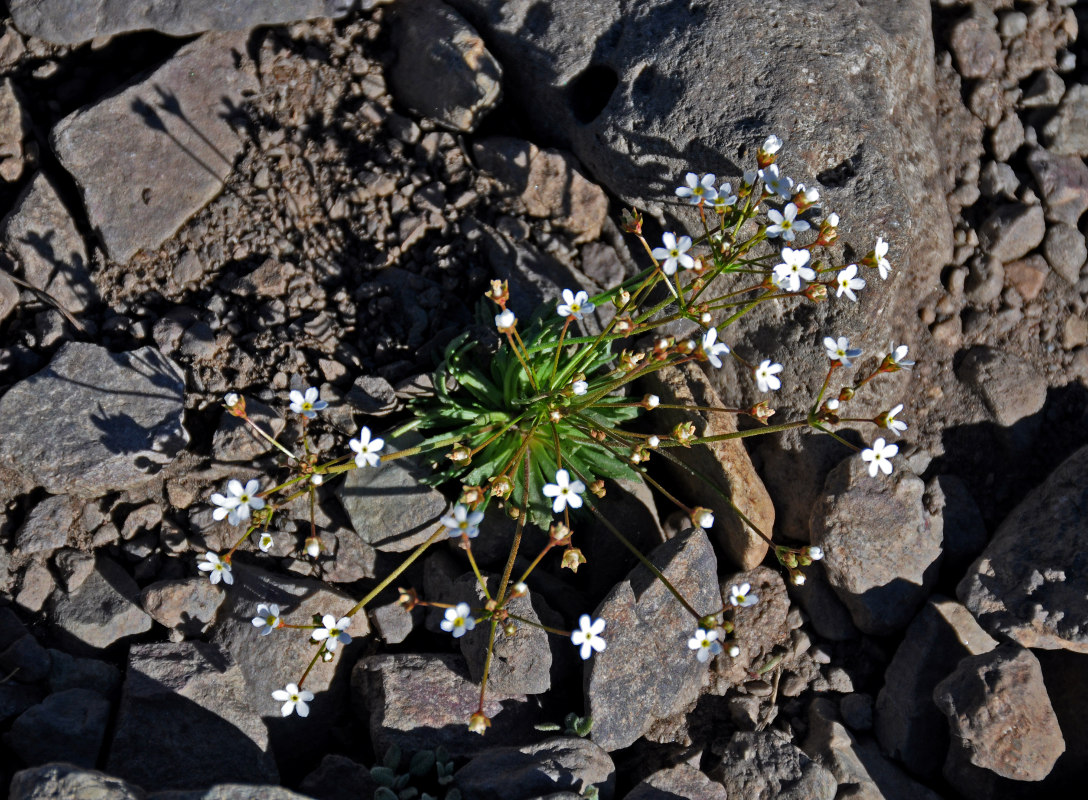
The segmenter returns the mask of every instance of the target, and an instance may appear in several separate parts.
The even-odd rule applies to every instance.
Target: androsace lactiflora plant
[[[206,553],[200,567],[214,583],[232,583],[231,555],[254,535],[261,551],[274,544],[270,524],[277,511],[299,496],[310,495],[311,529],[302,549],[313,558],[323,550],[312,512],[318,487],[340,473],[420,454],[435,466],[430,482],[457,490],[458,502],[436,524],[431,536],[349,610],[289,624],[275,605],[260,603],[252,624],[263,636],[285,628],[306,630],[316,652],[298,680],[273,694],[283,714],[308,714],[311,693],[301,688],[316,661],[333,659],[338,645],[351,642],[350,621],[430,547],[446,538],[458,541],[476,578],[485,603],[425,601],[411,588],[398,590],[404,607],[429,606],[445,609],[440,628],[457,638],[483,624],[490,630],[478,708],[468,726],[481,734],[491,723],[483,711],[488,671],[497,636],[515,636],[519,625],[534,625],[570,639],[585,660],[606,648],[606,621],[583,613],[573,631],[547,627],[510,611],[511,599],[526,595],[535,570],[556,549],[562,566],[576,571],[586,559],[577,545],[579,520],[591,514],[657,576],[692,617],[694,632],[686,644],[701,663],[724,651],[736,657],[737,610],[759,602],[748,583],[734,586],[718,608],[695,608],[597,507],[610,479],[644,480],[703,529],[715,524],[710,510],[689,504],[646,472],[652,453],[683,467],[685,449],[718,441],[806,427],[830,435],[862,455],[872,476],[891,473],[898,446],[879,436],[869,448],[857,448],[834,432],[840,423],[871,424],[895,437],[907,427],[898,417],[902,404],[871,417],[844,417],[847,404],[876,376],[911,366],[905,346],[892,346],[871,368],[834,392],[831,386],[837,370],[850,368],[863,353],[843,337],[825,337],[822,343],[829,360],[827,375],[806,415],[772,425],[770,401],[725,411],[749,416],[760,424],[747,430],[702,437],[689,422],[649,434],[623,427],[636,416],[657,409],[678,408],[637,390],[640,380],[661,369],[700,361],[717,370],[731,357],[764,394],[781,388],[783,365],[734,352],[722,339],[724,330],[764,302],[854,301],[866,284],[863,269],[889,276],[888,245],[882,239],[857,263],[836,264],[819,258],[838,237],[839,216],[819,214],[819,193],[783,175],[775,161],[782,142],[773,135],[757,151],[757,168],[742,175],[736,189],[712,175],[689,173],[675,195],[697,208],[703,231],[695,238],[666,231],[658,248],[645,239],[638,211],[624,212],[624,228],[642,244],[650,263],[640,274],[598,295],[571,289],[524,321],[515,317],[507,284],[494,281],[480,309],[494,340],[466,333],[451,342],[433,379],[434,392],[411,403],[412,419],[390,435],[393,441],[412,431],[423,440],[393,453],[366,427],[349,443],[352,453],[322,462],[306,432],[325,405],[314,388],[290,393],[291,409],[302,421],[301,452],[290,450],[248,418],[243,397],[227,395],[226,408],[284,453],[290,476],[264,490],[258,480],[228,482],[226,494],[213,494],[214,518],[245,529],[226,554]],[[498,582],[486,580],[473,557],[473,542],[487,513],[504,513],[516,520],[505,567]],[[819,547],[776,544],[729,502],[745,524],[766,540],[794,583],[804,582],[804,568],[824,556]],[[548,531],[545,543],[518,575],[514,571],[526,524]],[[690,339],[656,334],[661,326],[683,320],[699,328]]]

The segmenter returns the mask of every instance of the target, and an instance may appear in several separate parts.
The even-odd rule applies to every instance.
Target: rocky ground
[[[8,0],[0,25],[0,779],[12,798],[369,798],[387,749],[445,748],[463,798],[574,798],[591,783],[603,798],[1057,798],[1079,796],[1088,750],[1088,514],[1088,248],[1088,53],[1078,33],[1088,11],[1066,0],[628,2],[437,0],[188,3],[90,4],[66,0]],[[312,430],[322,452],[341,452],[360,428],[393,429],[449,339],[473,324],[475,305],[493,277],[507,278],[526,310],[565,287],[607,287],[644,263],[616,228],[622,207],[646,208],[653,237],[695,220],[669,198],[687,170],[737,178],[768,133],[783,137],[782,170],[819,189],[861,255],[880,234],[892,244],[893,277],[868,287],[859,302],[753,314],[725,335],[731,346],[785,364],[779,414],[801,409],[823,375],[821,337],[835,332],[873,351],[906,341],[918,366],[890,378],[869,402],[873,413],[902,401],[909,426],[893,478],[877,481],[829,439],[790,437],[716,449],[701,468],[717,472],[743,510],[784,540],[817,543],[827,552],[803,587],[788,586],[764,547],[718,507],[712,535],[684,531],[659,498],[634,485],[609,490],[609,514],[650,550],[667,577],[709,607],[733,582],[750,581],[761,601],[741,614],[741,656],[700,665],[683,646],[691,625],[601,531],[584,530],[582,573],[544,572],[523,612],[566,626],[587,607],[609,620],[608,647],[583,671],[570,644],[529,635],[509,640],[493,678],[487,736],[467,732],[484,642],[469,635],[455,644],[425,614],[406,612],[384,594],[336,663],[319,665],[306,682],[316,695],[309,718],[281,718],[269,692],[297,678],[311,648],[288,636],[257,637],[250,622],[258,601],[277,602],[296,619],[350,607],[448,507],[448,499],[395,464],[330,487],[316,513],[328,551],[315,561],[302,553],[308,507],[283,514],[271,552],[240,552],[233,587],[213,586],[195,566],[203,552],[229,548],[230,529],[213,520],[208,498],[229,479],[268,474],[277,461],[221,409],[225,391],[243,392],[254,416],[290,438],[298,428],[285,412],[287,390],[315,384],[332,405]],[[653,391],[736,406],[760,399],[739,375],[667,374]],[[452,547],[404,576],[431,599],[463,599],[474,585]],[[574,711],[595,717],[589,739],[534,729]],[[479,539],[483,569],[500,568],[505,529],[492,520]]]

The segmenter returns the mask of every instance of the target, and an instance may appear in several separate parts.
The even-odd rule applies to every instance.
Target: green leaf
[[[446,794],[446,800],[461,800],[462,795],[459,789],[455,788],[449,790]]]
[[[406,773],[407,774],[398,775],[395,780],[392,789],[399,791],[405,788],[408,784],[412,776]]]
[[[375,782],[384,787],[392,787],[396,778],[394,770],[385,766],[375,766],[370,769],[370,774]]]
[[[401,790],[398,795],[400,800],[414,800],[419,794],[419,790],[414,787],[408,787]]]
[[[381,786],[374,791],[373,800],[398,800],[396,793],[386,786]]]
[[[383,760],[383,764],[391,770],[396,770],[400,763],[401,757],[402,756],[401,749],[396,745],[391,745],[387,751]]]
[[[412,758],[409,765],[409,772],[412,776],[421,777],[427,774],[435,766],[436,760],[434,751],[418,751]]]

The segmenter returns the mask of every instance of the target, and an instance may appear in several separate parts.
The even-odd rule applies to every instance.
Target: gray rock
[[[994,775],[1016,781],[1039,781],[1046,777],[1065,748],[1064,739],[1045,687],[1039,661],[1031,652],[1014,645],[1001,645],[990,652],[963,659],[953,673],[934,688],[933,699],[948,719],[952,742],[943,772],[954,786],[972,798],[989,798],[1002,795],[993,793]]]
[[[1057,106],[1064,96],[1066,87],[1061,77],[1053,70],[1048,68],[1041,71],[1025,90],[1019,105],[1023,108],[1041,108]]]
[[[983,168],[980,175],[979,184],[980,190],[985,197],[994,197],[1003,196],[1008,199],[1014,199],[1020,183],[1013,169],[1009,164],[989,160]]]
[[[1061,156],[1053,154],[1042,148],[1037,148],[1028,155],[1027,162],[1043,200],[1046,220],[1076,226],[1080,217],[1088,207],[1088,167],[1081,158],[1074,156]]]
[[[984,346],[971,348],[957,369],[956,375],[967,387],[978,393],[998,424],[1007,427],[1040,411],[1045,403],[1047,388],[1045,379],[1026,361],[999,350]]]
[[[1047,149],[1057,155],[1074,155],[1083,158],[1088,156],[1088,86],[1081,84],[1074,84],[1067,89],[1055,115],[1046,124],[1042,130]]]
[[[264,709],[253,705],[262,701],[251,693],[242,666],[233,661],[220,647],[201,642],[134,645],[130,650],[124,686],[108,759],[108,771],[150,790],[195,788],[222,781],[243,781],[253,783],[278,783],[278,771],[269,750],[269,733],[261,717]]]
[[[375,467],[366,466],[352,470],[347,473],[338,495],[362,541],[380,551],[396,553],[410,551],[427,540],[437,529],[437,523],[450,507],[442,493],[420,482],[430,472],[423,465],[408,458],[382,463]],[[400,440],[396,446],[406,447],[410,444]],[[387,443],[387,450],[395,449]]]
[[[399,406],[395,388],[382,377],[371,375],[360,375],[345,396],[345,400],[354,407],[366,414],[380,416],[388,413]]]
[[[0,464],[10,466],[54,494],[66,493],[90,498],[143,484],[189,442],[183,424],[184,379],[178,367],[149,346],[116,355],[94,344],[74,342],[64,345],[46,369],[18,383],[0,399]]]
[[[80,511],[78,503],[68,496],[60,495],[45,498],[32,509],[23,525],[15,534],[16,553],[24,555],[43,553],[50,554],[67,543],[70,531]]]
[[[947,474],[937,476],[936,483],[943,500],[943,506],[940,513],[944,521],[944,535],[942,567],[946,574],[963,575],[966,569],[983,550],[990,539],[981,512],[966,483],[958,476]]]
[[[53,596],[49,617],[55,632],[83,645],[83,649],[103,649],[122,639],[150,630],[153,620],[135,603],[139,589],[128,573],[106,556],[98,556],[94,571],[75,592]]]
[[[44,698],[44,693],[39,687],[12,682],[0,684],[0,724],[6,725],[31,707],[39,704]]]
[[[140,595],[140,602],[145,611],[158,623],[177,632],[184,637],[194,637],[204,633],[214,621],[218,610],[227,595],[221,586],[213,585],[204,577],[158,581],[144,588]]]
[[[18,180],[22,174],[26,158],[24,140],[31,136],[30,120],[23,108],[17,93],[10,78],[4,78],[0,83],[0,180],[10,183]]]
[[[216,460],[231,462],[250,462],[272,449],[273,445],[259,435],[242,419],[224,411],[221,417],[219,426],[213,438],[212,453]],[[286,423],[278,412],[256,399],[246,398],[246,412],[248,417],[265,431],[275,437],[283,431]]]
[[[112,697],[121,684],[121,676],[119,671],[109,663],[95,659],[76,657],[57,649],[49,649],[50,663],[48,681],[51,692],[62,692],[68,689],[79,688],[89,689],[105,697]]]
[[[66,591],[71,592],[76,590],[94,570],[95,559],[93,554],[79,550],[71,549],[64,549],[55,555],[53,561],[63,585]]]
[[[143,790],[124,781],[93,770],[84,769],[65,763],[56,763],[25,769],[15,774],[10,787],[10,800],[92,800],[146,800],[147,796]]]
[[[336,754],[327,754],[323,758],[318,768],[305,777],[299,786],[300,790],[315,800],[359,800],[359,798],[370,798],[378,787],[377,783],[372,779],[368,768],[344,756]]]
[[[722,761],[709,772],[710,777],[724,785],[728,796],[740,798],[759,797],[772,797],[778,800],[834,800],[838,783],[832,773],[812,760],[801,750],[771,731],[759,732],[736,732],[727,743],[712,745],[715,755],[722,756]]]
[[[625,800],[727,800],[726,787],[712,781],[698,769],[685,763],[668,768],[657,771],[639,783],[625,796]]]
[[[809,708],[809,732],[803,746],[804,751],[815,761],[829,770],[841,786],[849,786],[850,800],[941,800],[940,796],[910,778],[880,753],[876,745],[870,741],[862,743],[855,739],[845,727],[834,718],[834,703],[827,698],[817,698]]]
[[[33,635],[26,634],[15,639],[0,654],[0,668],[5,676],[10,675],[13,679],[23,683],[36,683],[44,680],[49,671],[50,661],[48,652]]]
[[[715,522],[710,532],[722,551],[741,569],[751,569],[762,561],[768,550],[768,543],[733,511],[734,506],[767,537],[774,529],[775,507],[741,440],[721,441],[692,449],[684,454],[684,463],[699,475],[668,462],[675,479],[695,503],[713,511]],[[682,367],[668,367],[647,376],[645,383],[648,391],[659,395],[663,404],[719,408],[726,407],[703,371],[696,364]],[[697,436],[712,436],[737,432],[736,415],[660,408],[649,413],[658,435],[664,436],[678,424],[689,422],[695,425]]]
[[[970,260],[970,271],[965,282],[966,298],[975,308],[984,308],[999,297],[1004,287],[1005,281],[1005,272],[1001,260],[995,257],[978,254]]]
[[[823,548],[826,556],[822,562],[830,584],[850,611],[855,624],[864,632],[879,635],[891,633],[906,626],[931,590],[936,580],[943,539],[943,522],[928,512],[923,501],[925,484],[901,465],[889,476],[869,477],[867,465],[858,457],[850,457],[832,471],[824,484],[824,493],[813,510],[810,524],[813,542]]]
[[[41,704],[29,709],[16,719],[5,739],[26,765],[34,765],[63,760],[81,767],[91,768],[97,763],[105,736],[110,714],[110,703],[95,691],[81,688],[74,688],[49,695]]]
[[[45,563],[41,560],[36,559],[27,565],[22,574],[18,592],[15,597],[16,604],[29,611],[35,612],[40,611],[56,585],[55,580]]]
[[[90,277],[87,247],[72,218],[53,185],[44,173],[39,172],[18,197],[12,210],[0,225],[4,240],[21,264],[23,277],[28,283],[50,295],[64,308],[73,313],[83,311],[98,298]]]
[[[473,755],[482,751],[494,741],[518,745],[537,739],[531,726],[540,719],[539,713],[524,695],[509,696],[487,692],[483,710],[492,723],[484,738],[468,730],[469,719],[479,706],[481,688],[470,681],[466,664],[460,656],[429,654],[396,654],[371,656],[361,659],[354,668],[352,675],[352,703],[357,715],[369,720],[370,733],[375,752],[383,753],[394,744],[408,750],[431,749],[442,746],[454,757]]]
[[[884,751],[904,764],[915,774],[930,779],[938,775],[949,744],[946,720],[932,701],[933,687],[952,672],[962,658],[991,651],[998,643],[982,630],[966,608],[950,599],[935,597],[928,601],[906,630],[903,641],[885,672],[884,685],[877,697],[875,712],[875,733]]]
[[[1074,226],[1058,223],[1049,225],[1043,245],[1044,255],[1051,268],[1071,285],[1076,285],[1079,279],[1080,271],[1088,257],[1088,245],[1083,234]]]
[[[19,292],[18,288],[12,279],[4,273],[0,273],[0,322],[6,319],[19,303]]]
[[[978,234],[981,248],[988,254],[1004,263],[1023,257],[1042,242],[1045,232],[1045,221],[1042,206],[1027,206],[1020,204],[1007,204],[998,208],[983,222]]]
[[[1064,462],[1005,518],[988,546],[957,587],[957,595],[987,631],[1025,647],[1047,649],[1065,648],[1080,653],[1088,653],[1088,569],[1079,568],[1088,547],[1088,518],[1082,511],[1088,501],[1088,485],[1083,478],[1088,472],[1088,447],[1081,448]]]
[[[533,800],[541,795],[564,790],[581,792],[590,786],[597,786],[601,800],[610,800],[614,792],[615,766],[606,752],[590,741],[574,737],[554,737],[544,741],[519,747],[498,747],[480,754],[455,773],[455,783],[465,796],[478,800]]]
[[[130,31],[153,30],[175,36],[184,36],[211,30],[239,31],[262,25],[272,25],[323,16],[340,17],[354,5],[353,0],[234,0],[226,4],[209,0],[190,0],[180,5],[170,0],[141,0],[134,2],[88,4],[79,0],[13,0],[9,5],[14,23],[21,32],[57,44],[77,44]]]
[[[179,50],[172,59],[142,81],[61,120],[52,130],[51,141],[57,156],[79,186],[91,225],[96,229],[111,259],[125,263],[140,249],[154,249],[220,192],[243,142],[232,126],[227,109],[243,104],[246,93],[260,88],[247,58],[244,34],[207,34]],[[118,173],[126,176],[125,181],[116,181]]]
[[[471,132],[476,128],[482,117],[498,103],[502,90],[502,67],[488,50],[479,34],[463,17],[444,3],[431,0],[401,0],[393,8],[392,39],[395,62],[386,74],[393,96],[412,110],[456,131]]]
[[[236,783],[224,783],[205,789],[186,791],[174,791],[154,792],[148,796],[148,800],[313,800],[307,797],[277,785],[255,785]]]
[[[870,695],[857,692],[843,696],[839,702],[839,712],[842,717],[844,724],[855,731],[863,732],[871,730],[873,721],[873,699]]]
[[[375,608],[369,615],[373,625],[379,635],[386,644],[396,644],[404,641],[411,632],[413,627],[412,613],[398,602],[393,602]]]
[[[690,614],[648,569],[640,565],[609,593],[591,616],[607,621],[603,636],[609,647],[593,655],[586,665],[584,683],[587,709],[596,721],[590,737],[608,752],[629,746],[655,723],[694,704],[707,677],[707,666],[698,662],[686,645],[696,626]],[[699,614],[714,613],[723,606],[717,580],[717,562],[705,530],[688,530],[656,548],[648,557]]]
[[[1025,142],[1025,130],[1018,114],[1009,111],[1003,118],[991,134],[991,147],[995,158],[1001,161],[1008,161]]]
[[[995,28],[996,17],[968,16],[954,24],[949,33],[948,44],[957,64],[957,70],[963,78],[975,79],[999,75],[1004,70],[1004,54],[1001,40]]]

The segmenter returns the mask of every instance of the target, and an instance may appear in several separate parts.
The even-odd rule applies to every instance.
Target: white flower
[[[902,345],[898,346],[890,345],[890,354],[884,357],[890,360],[891,364],[898,368],[908,368],[914,366],[916,362],[906,359],[908,352],[908,345]]]
[[[239,394],[231,392],[225,395],[224,400],[225,404],[228,408],[232,408],[237,405],[240,399]]]
[[[898,413],[904,408],[904,404],[898,404],[883,416],[883,426],[894,432],[898,435],[907,429],[907,424],[895,418]]]
[[[586,489],[585,485],[579,480],[570,481],[568,472],[564,469],[560,469],[556,472],[555,483],[545,485],[542,489],[544,496],[554,498],[553,505],[553,513],[561,513],[568,505],[572,508],[576,509],[581,507],[583,502],[581,495]]]
[[[576,380],[571,385],[571,389],[574,395],[578,396],[582,396],[586,394],[588,390],[588,383],[584,380]]]
[[[842,366],[847,367],[852,366],[852,359],[856,358],[862,354],[862,350],[858,348],[851,348],[847,337],[839,337],[837,340],[831,337],[825,337],[823,341],[827,356],[833,361],[839,362]]]
[[[659,405],[660,401],[660,397],[653,394],[649,394],[644,398],[644,402],[647,408],[651,410],[655,408]]]
[[[258,540],[258,547],[263,552],[268,552],[274,543],[274,540],[271,534],[266,531],[262,532]]]
[[[797,571],[791,573],[790,577],[793,584],[798,586],[802,586],[806,583],[806,578],[803,572]]]
[[[742,182],[745,187],[750,187],[754,186],[758,174],[756,170],[750,170],[752,169],[744,171],[742,178]]]
[[[890,475],[892,471],[892,464],[890,459],[898,453],[898,446],[894,444],[887,444],[884,438],[876,438],[871,448],[864,449],[861,454],[862,460],[869,463],[869,475],[874,478],[879,470],[886,475]]]
[[[803,183],[799,183],[795,188],[795,193],[800,195],[807,206],[811,206],[815,204],[819,201],[820,195],[819,190],[816,188],[807,189]]]
[[[771,391],[775,391],[781,388],[781,381],[776,375],[783,370],[782,364],[772,363],[769,359],[761,362],[761,364],[756,368],[754,373],[759,390],[763,392]]]
[[[233,578],[229,562],[221,561],[217,554],[212,552],[206,552],[203,557],[206,561],[198,564],[198,570],[209,572],[209,579],[212,584],[218,584],[220,580],[229,585],[233,584]]]
[[[782,262],[774,267],[775,283],[786,291],[797,292],[802,288],[802,280],[807,281],[815,280],[816,275],[815,271],[807,266],[811,256],[810,251],[803,249],[795,250],[789,247],[784,247],[781,252]]]
[[[722,368],[722,363],[719,356],[730,353],[730,347],[723,343],[717,342],[717,332],[716,328],[711,328],[702,336],[701,348],[702,352],[710,363],[717,368]]]
[[[661,262],[661,269],[667,276],[675,274],[678,264],[685,269],[692,269],[695,264],[694,259],[685,252],[692,247],[692,239],[687,236],[682,236],[678,239],[673,232],[665,232],[662,237],[663,247],[653,249],[652,254],[654,258]]]
[[[767,137],[759,151],[767,155],[775,155],[781,148],[783,144],[781,139],[776,135],[773,134]]]
[[[269,634],[280,625],[281,621],[280,616],[280,610],[277,604],[266,604],[262,603],[257,606],[257,615],[251,621],[254,627],[258,628],[262,636]]]
[[[349,447],[357,454],[354,460],[357,467],[361,467],[365,465],[376,466],[380,463],[380,452],[384,446],[384,440],[380,438],[371,438],[371,430],[365,425],[361,430],[358,439],[349,440]]]
[[[722,184],[717,191],[717,195],[713,200],[713,207],[716,212],[724,212],[737,203],[737,197],[732,191],[731,184],[727,182]]]
[[[716,655],[722,651],[722,644],[718,641],[720,633],[716,628],[709,631],[699,628],[687,642],[689,649],[696,651],[696,655],[699,662],[704,663],[708,661],[712,656]]]
[[[751,585],[746,582],[739,585],[732,585],[730,592],[730,603],[735,607],[748,607],[754,605],[758,600],[758,596],[751,592]]]
[[[792,190],[794,183],[792,179],[781,175],[777,164],[773,164],[763,169],[759,170],[759,177],[762,178],[768,191],[778,195],[784,199],[789,199],[792,194]]]
[[[447,514],[440,519],[440,523],[447,529],[448,535],[452,538],[456,538],[462,535],[466,535],[470,538],[475,538],[479,532],[479,524],[484,517],[484,513],[480,511],[471,511],[459,502],[454,508],[452,514]]]
[[[713,186],[717,176],[708,173],[700,179],[695,173],[689,172],[685,177],[686,186],[682,186],[676,189],[675,193],[678,197],[687,199],[690,204],[697,205],[703,200],[714,200],[718,193]]]
[[[804,548],[804,554],[813,561],[819,561],[824,557],[824,553],[821,547],[813,545],[811,545]]]
[[[557,305],[557,313],[562,317],[572,316],[580,321],[583,316],[593,311],[595,307],[593,303],[589,301],[588,294],[583,290],[578,291],[577,294],[568,289],[562,290],[563,304]]]
[[[844,294],[852,301],[858,301],[854,291],[865,288],[866,282],[863,278],[857,277],[858,268],[856,264],[850,264],[838,273],[836,277],[836,284],[837,286],[836,297],[840,297]]]
[[[231,525],[237,525],[243,521],[248,521],[251,515],[250,511],[264,509],[265,501],[256,495],[260,489],[260,482],[256,479],[249,480],[243,487],[240,481],[231,479],[228,483],[226,496],[218,493],[212,495],[211,500],[217,507],[213,513],[213,519],[219,521],[226,517]]]
[[[587,660],[594,651],[599,652],[606,649],[606,641],[599,635],[605,629],[605,623],[603,619],[592,620],[588,614],[582,614],[579,620],[580,629],[571,632],[571,640],[574,645],[581,648],[580,655],[583,660]]]
[[[305,551],[311,558],[315,558],[319,557],[322,549],[322,545],[320,539],[315,536],[307,538],[304,543],[304,547]]]
[[[833,212],[826,217],[826,221],[827,225],[831,228],[837,228],[840,222],[840,218],[838,214]]]
[[[736,658],[741,653],[739,646],[734,644],[729,647],[728,653],[732,658]]]
[[[517,321],[513,311],[509,309],[505,309],[499,314],[495,316],[495,323],[497,328],[500,333],[505,333],[513,329]]]
[[[840,401],[836,398],[830,398],[825,402],[825,406],[828,410],[833,411],[837,410],[840,406]]]
[[[345,632],[351,623],[351,617],[343,617],[338,620],[331,614],[325,614],[322,619],[322,628],[315,629],[311,634],[313,641],[325,641],[325,648],[329,651],[335,651],[338,643],[349,644],[353,638]]]
[[[697,509],[691,518],[696,527],[703,529],[708,529],[712,527],[714,523],[714,517],[713,513],[706,509]]]
[[[324,480],[324,476],[319,473],[312,473],[310,477],[311,483],[316,486],[323,484]]]
[[[306,690],[300,690],[296,684],[290,683],[282,690],[276,690],[271,693],[274,700],[282,702],[281,714],[284,718],[295,712],[301,717],[308,717],[309,709],[308,703],[314,699],[314,694]]]
[[[884,242],[882,237],[878,237],[877,243],[873,252],[873,256],[881,278],[886,280],[891,270],[891,266],[889,262],[885,257],[888,251],[889,247],[888,243]]]
[[[439,623],[442,630],[452,633],[454,638],[459,638],[469,631],[473,630],[476,624],[475,620],[471,615],[471,610],[469,604],[461,602],[456,607],[446,609],[444,619]]]
[[[308,419],[312,419],[316,417],[318,411],[323,410],[328,407],[327,402],[319,399],[319,390],[314,387],[308,387],[304,394],[297,390],[292,390],[289,395],[290,399],[290,407],[293,412],[299,414]]]
[[[804,232],[810,228],[810,224],[804,220],[797,220],[798,207],[792,202],[785,206],[784,213],[771,208],[768,212],[768,217],[774,223],[766,229],[767,236],[772,237],[780,236],[785,241],[793,241],[797,232]]]

